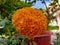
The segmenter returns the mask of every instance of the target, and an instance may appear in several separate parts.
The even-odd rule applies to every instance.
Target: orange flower
[[[43,33],[47,30],[47,19],[44,14],[40,11],[36,10],[35,9],[26,7],[27,8],[23,8],[16,11],[12,18],[12,22],[17,32],[19,32],[20,35],[24,35],[28,36],[29,39],[34,39],[34,36],[39,35]]]

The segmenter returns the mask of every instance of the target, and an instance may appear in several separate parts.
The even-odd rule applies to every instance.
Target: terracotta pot
[[[49,32],[45,32],[44,34],[35,36],[34,40],[30,40],[26,41],[26,45],[30,45],[30,42],[34,45],[33,42],[36,42],[37,45],[50,45],[51,41],[51,34],[53,33]],[[20,45],[20,44],[19,43],[19,45]]]
[[[51,41],[51,32],[45,32],[44,34],[35,36],[34,43],[35,41],[37,45],[50,45]],[[28,40],[27,43],[27,45],[31,45],[29,43],[34,41],[30,40]]]

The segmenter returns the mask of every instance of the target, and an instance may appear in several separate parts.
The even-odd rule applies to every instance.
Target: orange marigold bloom
[[[39,11],[32,8],[25,7],[27,8],[24,8],[17,10],[14,14],[12,18],[12,22],[17,32],[19,32],[20,35],[24,35],[28,36],[29,39],[34,39],[34,36],[39,35],[43,33],[47,30],[47,19],[45,15],[39,10]]]

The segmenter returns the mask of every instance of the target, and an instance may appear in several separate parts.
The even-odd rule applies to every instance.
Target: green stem
[[[10,38],[11,36],[11,32],[7,26],[7,32],[9,35]]]
[[[23,36],[23,39],[21,43],[21,45],[25,45],[25,40],[24,42],[25,38]]]

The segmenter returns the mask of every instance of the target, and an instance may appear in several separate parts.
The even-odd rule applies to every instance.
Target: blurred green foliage
[[[0,14],[2,17],[3,18],[8,17],[10,20],[12,15],[17,9],[20,9],[24,7],[28,7],[32,6],[32,3],[28,3],[30,4],[23,2],[25,1],[15,0],[0,0]]]
[[[18,41],[19,42],[18,38],[14,38],[11,36],[17,33],[14,28],[11,21],[12,17],[12,16],[17,9],[20,9],[24,7],[31,7],[33,5],[30,1],[30,0],[29,1],[29,3],[19,0],[0,0],[0,37],[2,41],[2,43],[0,40],[0,45],[17,45]],[[3,39],[2,40],[2,38],[3,38]]]
[[[58,30],[60,28],[57,26],[48,26],[48,30]]]
[[[24,7],[31,7],[32,5],[32,3],[27,3],[23,1],[19,0],[0,0],[0,35],[4,35],[2,34],[9,35],[10,36],[16,32],[13,26],[11,21],[13,13],[18,9],[20,9]]]

